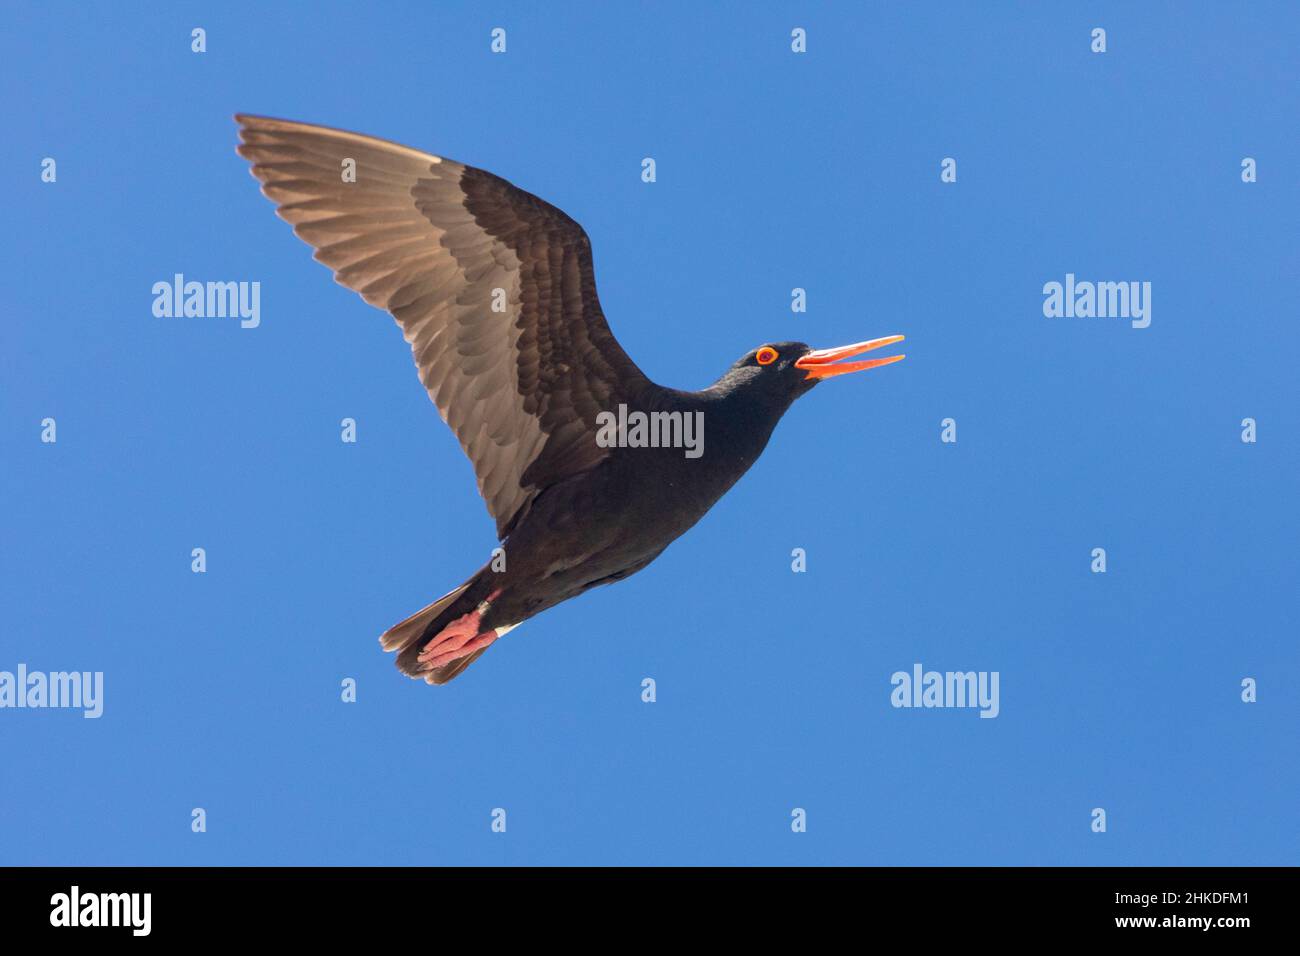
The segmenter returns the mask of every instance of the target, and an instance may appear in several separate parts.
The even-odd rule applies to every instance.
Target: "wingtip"
[[[244,113],[234,113],[233,118],[240,128],[240,133],[246,143],[250,134],[254,137],[275,137],[281,133],[296,137],[314,136],[338,142],[355,143],[405,157],[420,163],[455,163],[444,157],[426,152],[392,141],[335,127],[263,115]]]
[[[233,120],[243,128],[257,127],[267,129],[274,129],[284,126],[308,126],[312,125],[265,115],[240,112],[233,114]]]

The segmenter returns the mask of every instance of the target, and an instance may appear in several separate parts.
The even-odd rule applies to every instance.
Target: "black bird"
[[[766,344],[745,354],[712,387],[693,393],[652,384],[615,341],[598,303],[590,243],[582,227],[557,208],[488,172],[387,141],[331,128],[250,115],[237,115],[242,143],[238,148],[278,211],[342,284],[393,315],[411,346],[421,381],[470,460],[505,552],[446,595],[389,629],[380,640],[404,673],[437,684],[448,682],[482,654],[488,645],[523,621],[594,586],[618,581],[643,568],[702,517],[757,459],[785,410],[824,378],[896,362],[904,356],[840,362],[903,339],[899,335],[821,351],[795,341]],[[702,448],[680,447],[703,438]]]

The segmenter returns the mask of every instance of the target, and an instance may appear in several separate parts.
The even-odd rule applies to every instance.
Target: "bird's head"
[[[781,342],[765,344],[750,351],[733,365],[725,377],[733,388],[740,388],[752,393],[767,395],[787,405],[805,393],[822,380],[844,374],[883,366],[902,360],[905,355],[846,361],[864,353],[903,341],[904,335],[894,335],[835,348],[814,349],[802,342]]]

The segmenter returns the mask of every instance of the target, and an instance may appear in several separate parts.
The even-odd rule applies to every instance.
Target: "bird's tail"
[[[379,639],[384,651],[398,651],[396,665],[404,673],[414,678],[422,678],[433,684],[442,684],[450,681],[481,655],[486,647],[431,671],[423,669],[418,659],[420,653],[431,638],[452,620],[464,613],[462,605],[474,606],[479,599],[473,587],[480,577],[476,574],[463,584],[387,630]]]

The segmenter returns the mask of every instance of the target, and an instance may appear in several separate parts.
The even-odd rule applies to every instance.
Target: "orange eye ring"
[[[778,352],[770,346],[766,346],[759,349],[754,360],[761,366],[766,366],[771,364],[776,361],[779,356]]]

